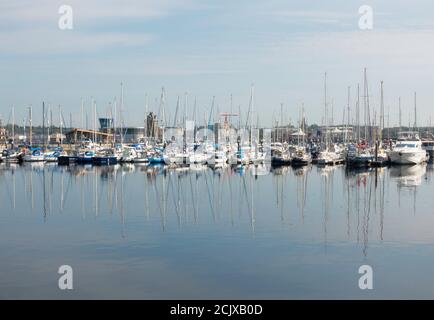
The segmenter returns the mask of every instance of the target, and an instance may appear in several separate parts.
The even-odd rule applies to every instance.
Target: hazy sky
[[[280,116],[280,102],[284,103],[286,119],[297,120],[303,102],[308,122],[321,122],[324,101],[323,84],[324,71],[328,73],[329,103],[333,101],[335,122],[342,120],[344,107],[347,103],[347,87],[351,85],[351,104],[353,108],[357,83],[363,84],[363,68],[367,66],[372,108],[378,108],[380,81],[384,80],[385,109],[390,108],[390,122],[395,125],[398,120],[398,96],[402,97],[403,122],[408,123],[410,112],[413,123],[413,92],[417,90],[418,124],[426,125],[432,113],[434,98],[434,4],[433,0],[419,1],[317,1],[251,0],[247,1],[143,0],[116,1],[112,0],[26,1],[0,0],[0,113],[4,121],[10,119],[11,106],[15,104],[17,121],[22,121],[29,105],[33,105],[34,122],[38,123],[41,118],[43,100],[50,104],[57,115],[58,104],[62,106],[65,119],[72,113],[74,124],[80,125],[80,98],[84,98],[86,110],[91,113],[90,96],[97,100],[98,116],[106,114],[110,101],[120,96],[120,81],[124,83],[126,122],[131,125],[142,125],[145,102],[145,94],[149,94],[149,108],[156,110],[155,103],[164,85],[167,95],[167,112],[174,112],[177,96],[188,92],[188,112],[192,111],[193,100],[196,95],[200,119],[208,117],[212,96],[216,95],[216,109],[229,112],[232,93],[234,110],[240,105],[243,115],[247,112],[251,83],[255,88],[255,108],[263,125],[271,125],[272,119]],[[360,30],[358,8],[365,4],[371,5],[374,13],[373,30]],[[59,30],[59,7],[64,4],[70,5],[73,10],[73,30]]]

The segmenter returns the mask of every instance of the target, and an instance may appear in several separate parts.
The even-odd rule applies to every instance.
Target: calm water
[[[134,298],[157,299],[250,298],[434,298],[434,192],[433,169],[431,165],[346,172],[344,167],[319,168],[314,166],[296,170],[291,168],[250,167],[240,171],[229,169],[218,171],[200,167],[189,171],[140,166],[86,167],[80,166],[60,167],[54,164],[20,166],[0,164],[0,298]],[[358,286],[358,267],[363,264],[370,264],[374,271],[374,289],[361,291]],[[74,269],[74,289],[63,291],[58,288],[58,268],[66,263]]]

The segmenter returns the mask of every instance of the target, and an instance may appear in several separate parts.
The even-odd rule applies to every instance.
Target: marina
[[[273,319],[293,314],[300,300],[320,300],[300,303],[301,310],[328,310],[323,300],[364,300],[363,310],[371,310],[372,300],[434,299],[434,108],[434,32],[432,28],[433,0],[362,3],[355,1],[257,1],[157,0],[38,2],[4,0],[0,5],[0,62],[0,300],[141,300],[140,312],[158,319],[217,318]]]

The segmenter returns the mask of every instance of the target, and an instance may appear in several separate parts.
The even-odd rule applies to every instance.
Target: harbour
[[[369,5],[352,1],[217,1],[177,0],[77,1],[67,4],[45,1],[37,3],[4,0],[0,5],[0,62],[0,300],[141,300],[140,314],[162,318],[276,318],[292,314],[296,308],[334,312],[324,300],[365,300],[354,309],[372,310],[373,300],[434,300],[434,132],[433,115],[434,54],[432,22],[433,1],[421,0],[416,3],[378,1]],[[114,313],[117,302],[107,308],[94,307]],[[401,306],[387,308],[402,313]],[[33,307],[20,309],[41,313]],[[131,308],[119,304],[123,313]]]

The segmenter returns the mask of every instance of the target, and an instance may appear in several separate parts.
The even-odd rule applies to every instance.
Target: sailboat
[[[291,156],[287,145],[283,144],[280,142],[273,142],[275,143],[271,143],[271,164],[274,166],[285,165],[289,165],[291,162]]]
[[[15,109],[13,105],[12,107],[12,140],[11,147],[8,149],[3,150],[1,154],[1,157],[4,162],[11,163],[21,163],[23,160],[24,153],[19,149],[15,147]]]
[[[5,149],[4,151],[3,149],[1,156],[3,161],[9,163],[19,163],[23,161],[23,156],[24,156],[23,152],[18,149]]]
[[[303,115],[301,119],[302,124],[300,129],[300,122],[299,124],[299,128],[298,132],[292,134],[292,136],[297,136],[298,141],[298,145],[296,146],[294,155],[292,157],[291,164],[294,166],[303,166],[308,165],[312,162],[312,158],[311,154],[307,150],[305,144],[305,135],[306,135],[303,129],[304,129],[304,108],[302,108],[303,110]],[[302,140],[300,145],[300,136]]]
[[[265,161],[265,157],[266,155],[261,144],[259,140],[259,136],[254,139],[253,132],[254,131],[253,124],[254,99],[254,88],[252,84],[251,91],[250,103],[249,112],[250,117],[249,140],[249,150],[250,148],[249,162],[253,164],[259,164],[264,162]],[[257,128],[254,130],[257,131]]]
[[[42,149],[40,148],[31,148],[29,149],[30,153],[25,154],[23,160],[26,162],[42,162],[46,161],[44,153]]]
[[[364,118],[365,121],[364,126],[364,139],[360,139],[360,131],[358,134],[359,143],[354,144],[350,144],[347,146],[346,159],[347,165],[351,167],[366,167],[370,166],[375,159],[370,147],[367,141],[368,137],[368,126],[370,126],[369,96],[367,81],[366,68],[364,70],[364,94],[363,99],[365,117]],[[358,89],[357,108],[357,116],[359,113],[359,91]],[[360,130],[359,117],[357,117],[358,123],[357,122],[358,131]]]
[[[341,155],[330,148],[329,130],[328,123],[327,92],[326,88],[327,73],[325,73],[324,82],[324,94],[325,120],[325,124],[326,128],[325,129],[326,133],[325,138],[325,150],[320,151],[318,155],[317,160],[318,165],[332,165],[344,162],[344,160]]]

